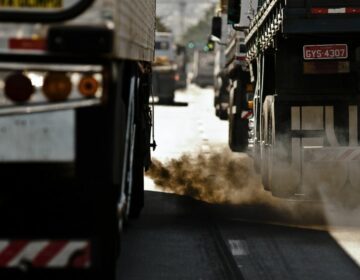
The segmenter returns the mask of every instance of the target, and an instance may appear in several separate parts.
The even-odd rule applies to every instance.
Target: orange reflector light
[[[51,101],[62,101],[67,99],[71,92],[72,86],[70,79],[65,73],[59,73],[50,73],[45,77],[43,85],[43,92],[46,97]]]
[[[8,76],[5,81],[5,87],[4,92],[6,96],[10,99],[15,102],[24,102],[28,100],[29,100],[34,91],[34,88],[32,84],[30,79],[24,75],[20,73],[15,73]]]
[[[253,109],[253,101],[249,101],[247,102],[248,106],[248,109]]]
[[[86,97],[94,97],[99,87],[99,84],[97,80],[93,77],[89,75],[82,77],[78,86],[78,89],[81,94]]]
[[[247,84],[246,85],[246,92],[254,92],[254,88],[253,84],[249,84],[251,83]]]

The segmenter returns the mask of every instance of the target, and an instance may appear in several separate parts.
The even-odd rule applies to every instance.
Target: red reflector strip
[[[13,49],[32,50],[45,50],[46,48],[46,41],[43,39],[22,39],[10,38],[9,41],[9,49]]]
[[[90,247],[88,243],[87,246],[76,256],[72,259],[70,260],[69,265],[70,267],[77,268],[89,267],[90,255]]]
[[[314,14],[360,14],[360,8],[351,7],[347,8],[343,7],[345,8],[311,8],[311,13]]]
[[[346,8],[346,13],[349,14],[360,14],[360,8]]]
[[[13,258],[14,258],[27,246],[28,242],[29,241],[21,240],[16,240],[18,241],[13,241],[8,244],[0,253],[0,267],[7,267]]]
[[[65,246],[68,242],[66,241],[56,241],[49,243],[42,251],[41,250],[33,260],[31,264],[35,267],[43,267],[47,265],[49,261],[61,251]]]
[[[342,161],[347,159],[355,150],[356,149],[350,149],[346,151],[342,154],[338,156],[337,160]]]
[[[325,14],[329,13],[326,11],[329,9],[321,8],[312,8],[311,11],[312,14]]]
[[[242,111],[241,116],[242,119],[248,119],[252,117],[253,115],[252,111]]]
[[[245,61],[246,60],[246,56],[236,56],[236,59],[239,61]]]
[[[57,268],[70,267],[80,269],[84,269],[89,268],[91,263],[90,260],[90,243],[86,241],[56,240],[39,240],[35,241],[13,240],[0,240],[0,268],[21,268],[24,263],[28,264],[30,267],[43,268]]]

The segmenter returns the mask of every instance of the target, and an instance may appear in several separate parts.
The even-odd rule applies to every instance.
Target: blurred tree
[[[160,17],[156,17],[156,31],[161,32],[170,32],[170,30],[162,21]]]
[[[215,6],[211,6],[206,12],[202,19],[195,25],[190,27],[185,33],[182,37],[181,42],[182,44],[187,45],[188,45],[190,41],[194,46],[195,49],[203,49],[203,47],[207,45],[208,41],[208,38],[211,32],[211,22],[212,18],[214,15]]]

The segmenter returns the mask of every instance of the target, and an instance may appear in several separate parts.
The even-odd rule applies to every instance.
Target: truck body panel
[[[78,17],[74,19],[67,21],[65,25],[78,26],[103,27],[112,30],[114,43],[111,52],[114,57],[121,59],[127,59],[145,61],[151,62],[154,57],[154,48],[155,2],[143,0],[138,1],[122,0],[118,1],[112,0],[96,0],[91,7]],[[0,39],[1,52],[6,52],[27,53],[31,52],[38,53],[48,51],[45,47],[42,49],[37,49],[11,48],[9,38],[24,39],[29,39],[34,38],[47,40],[49,28],[59,24],[31,24],[21,23],[17,24],[11,23],[4,23],[1,28]]]

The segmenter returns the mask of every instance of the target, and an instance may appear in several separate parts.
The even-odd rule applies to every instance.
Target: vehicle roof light
[[[8,76],[5,81],[5,87],[4,92],[6,96],[10,99],[15,102],[24,102],[30,99],[30,98],[34,91],[34,88],[32,84],[30,79],[21,73],[15,73]]]
[[[46,97],[51,101],[62,101],[67,99],[70,94],[72,89],[72,85],[70,79],[66,74],[67,73],[57,72],[51,72],[45,77],[43,87],[43,92]]]

